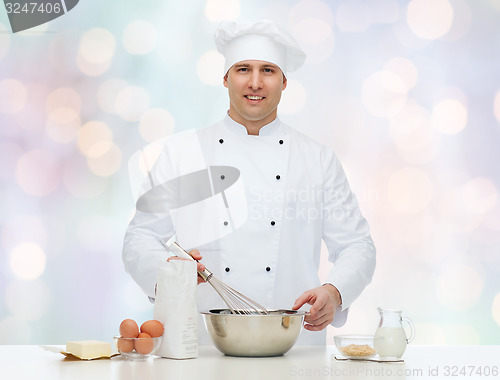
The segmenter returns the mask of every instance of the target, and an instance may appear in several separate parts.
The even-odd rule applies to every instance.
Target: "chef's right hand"
[[[202,257],[200,253],[197,249],[193,249],[189,253],[193,258],[194,259],[198,261],[202,259]],[[205,266],[197,261],[197,271],[203,271],[205,270]],[[181,258],[177,256],[172,256],[167,259],[167,261],[178,259],[181,260],[188,260],[190,259]],[[198,284],[206,282],[206,281],[202,279],[202,277],[198,275],[197,278]]]

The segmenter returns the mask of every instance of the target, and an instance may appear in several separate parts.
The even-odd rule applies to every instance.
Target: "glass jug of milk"
[[[413,322],[409,317],[402,317],[402,311],[396,310],[384,309],[379,307],[378,310],[380,314],[380,322],[375,335],[374,343],[374,347],[380,357],[385,358],[401,358],[401,357],[405,351],[407,344],[413,340],[415,335],[415,330]],[[410,328],[410,336],[408,339],[403,326],[403,322],[407,323]]]

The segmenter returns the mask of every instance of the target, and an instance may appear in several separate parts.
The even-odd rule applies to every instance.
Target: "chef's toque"
[[[223,21],[219,26],[215,32],[214,37],[218,52],[225,56],[224,74],[236,63],[245,60],[257,60],[270,62],[278,66],[286,77],[287,72],[295,71],[301,67],[305,60],[306,55],[292,36],[273,22],[269,20],[263,20],[253,23],[237,23],[233,21]]]

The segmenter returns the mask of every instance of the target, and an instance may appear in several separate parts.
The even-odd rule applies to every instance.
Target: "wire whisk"
[[[206,267],[204,271],[198,271],[198,274],[213,287],[233,314],[246,314],[244,315],[257,314],[264,315],[269,314],[267,309],[256,302],[217,279]],[[193,257],[175,242],[175,237],[173,237],[166,242],[167,248],[175,255],[179,257],[196,261]]]

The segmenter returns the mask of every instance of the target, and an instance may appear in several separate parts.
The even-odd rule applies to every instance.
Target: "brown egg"
[[[120,325],[120,329],[119,329],[121,337],[128,338],[133,338],[137,337],[139,333],[139,329],[137,323],[133,320],[129,319],[125,319]]]
[[[148,334],[152,337],[159,337],[163,335],[164,329],[163,324],[160,322],[156,320],[151,320],[144,322],[141,326],[140,331]]]
[[[150,335],[146,333],[138,333],[140,334],[136,337],[142,339],[136,339],[135,342],[135,349],[138,353],[146,355],[147,354],[151,353],[154,347],[154,342]]]
[[[134,339],[130,338],[119,338],[117,344],[118,349],[120,352],[121,353],[126,353],[131,352],[134,348]]]

